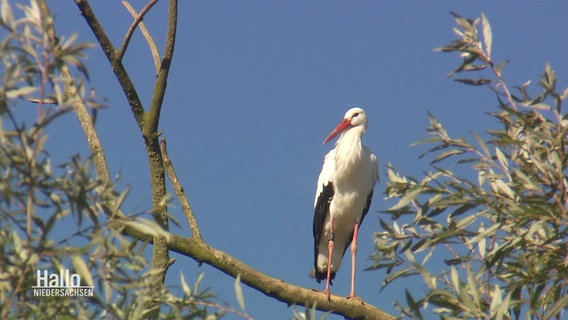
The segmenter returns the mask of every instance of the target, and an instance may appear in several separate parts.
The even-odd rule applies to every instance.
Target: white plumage
[[[326,286],[324,293],[329,296],[329,286],[339,268],[347,248],[352,244],[352,278],[350,298],[355,297],[354,281],[355,263],[355,254],[357,250],[357,233],[360,225],[369,209],[372,197],[374,185],[378,182],[378,162],[376,157],[366,146],[362,145],[361,139],[367,128],[367,118],[364,110],[356,107],[347,111],[342,122],[336,127],[324,141],[324,144],[341,133],[333,149],[325,157],[323,167],[318,179],[316,195],[314,205],[315,211],[313,228],[314,242],[314,275],[317,281],[326,280]],[[331,263],[328,262],[331,253]]]

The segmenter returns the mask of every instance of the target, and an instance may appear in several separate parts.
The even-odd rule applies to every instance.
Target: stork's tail
[[[321,281],[326,279],[326,270],[316,272],[316,270],[314,267],[309,274],[310,279],[311,278],[315,278],[318,283],[322,282]],[[335,277],[336,272],[331,272],[330,275],[330,285],[333,285],[332,281]]]

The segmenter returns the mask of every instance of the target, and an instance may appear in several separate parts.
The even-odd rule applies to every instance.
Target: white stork
[[[314,206],[315,212],[313,223],[314,249],[314,270],[312,274],[318,282],[326,278],[326,285],[323,293],[330,297],[330,291],[329,287],[339,268],[343,257],[350,244],[352,260],[351,291],[347,298],[356,298],[354,281],[355,277],[355,257],[357,250],[357,243],[358,229],[369,209],[372,198],[374,185],[378,182],[378,162],[376,157],[366,146],[362,145],[361,139],[367,128],[367,118],[364,109],[356,107],[348,110],[343,119],[324,141],[326,143],[341,133],[341,135],[335,144],[335,148],[325,156],[323,167],[318,179]]]

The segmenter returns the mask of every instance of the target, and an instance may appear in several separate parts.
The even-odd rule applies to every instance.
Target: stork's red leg
[[[327,267],[326,280],[326,284],[325,289],[323,293],[327,295],[329,301],[330,297],[330,285],[331,267],[332,255],[334,247],[334,221],[333,217],[330,217],[330,237],[328,241],[328,260]]]
[[[351,284],[351,291],[348,297],[347,296],[348,299],[353,298],[360,300],[362,300],[360,298],[355,295],[355,277],[357,245],[357,241],[359,225],[359,222],[357,222],[354,227],[353,237],[351,245],[352,263]]]

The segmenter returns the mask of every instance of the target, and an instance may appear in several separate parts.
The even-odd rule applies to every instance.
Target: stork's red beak
[[[339,123],[336,127],[326,138],[323,142],[324,145],[336,136],[351,126],[350,120],[348,119],[344,119],[343,121]]]

